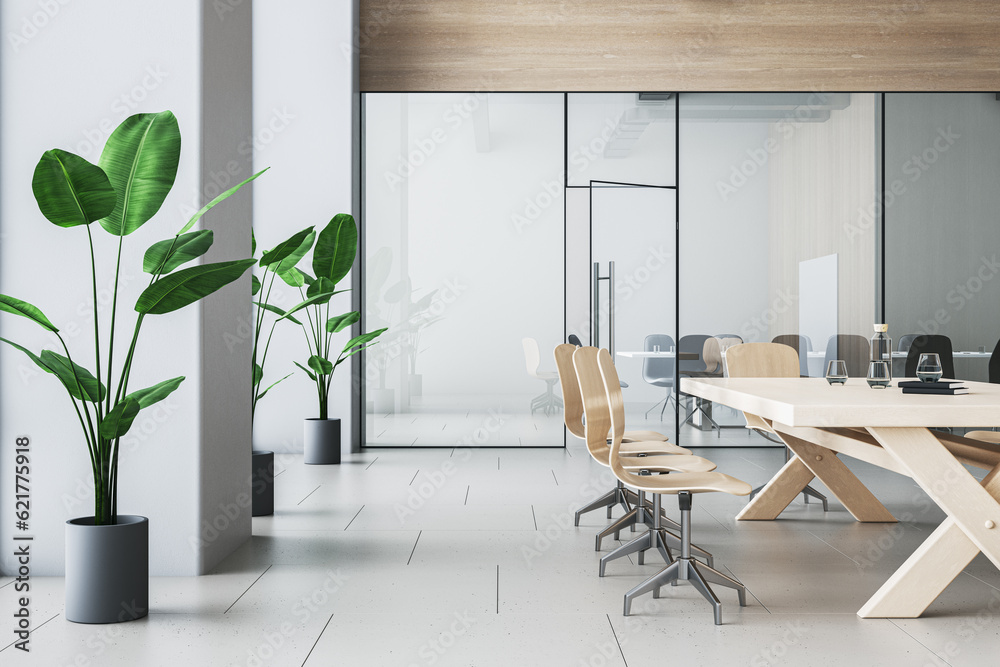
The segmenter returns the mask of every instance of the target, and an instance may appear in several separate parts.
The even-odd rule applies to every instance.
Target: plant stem
[[[109,389],[107,399],[106,412],[110,412],[112,408],[110,386],[112,382],[113,361],[116,317],[118,290],[123,237],[119,235],[119,240],[115,271],[115,275],[112,306],[110,326],[107,373],[108,383]],[[95,283],[95,304],[96,302],[96,281]]]
[[[96,377],[99,388],[102,383],[101,378],[101,363],[100,348],[99,325],[96,268],[96,262],[92,234],[90,229],[90,225],[86,225],[90,252],[92,275],[93,308],[94,322],[94,340],[96,363]],[[95,402],[96,406],[97,416],[99,422],[102,416],[101,400],[98,395],[98,401]],[[79,387],[79,381],[77,377],[78,385]]]

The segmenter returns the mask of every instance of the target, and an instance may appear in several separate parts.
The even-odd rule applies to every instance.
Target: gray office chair
[[[787,345],[794,348],[799,357],[800,373],[800,377],[809,377],[808,358],[808,352],[812,351],[811,343],[808,337],[796,334],[782,334],[774,337],[771,342],[774,343]]]
[[[645,382],[654,386],[666,388],[667,392],[664,398],[646,411],[646,416],[658,406],[663,403],[660,415],[661,422],[666,408],[669,403],[676,400],[673,395],[675,358],[653,358],[645,357],[642,363],[642,377]],[[674,346],[674,339],[666,334],[650,334],[644,340],[644,351],[651,352],[657,347],[662,351],[667,351]]]
[[[677,347],[678,353],[695,353],[699,356],[697,360],[689,360],[679,361],[679,374],[688,377],[722,376],[721,357],[717,366],[714,360],[710,362],[705,359],[705,343],[713,336],[699,334],[681,336]],[[708,420],[721,438],[721,427],[706,410],[701,400],[692,398],[682,394],[682,397],[689,398],[686,413],[682,423],[688,422],[696,412],[701,412],[704,418]]]
[[[837,359],[845,361],[849,377],[866,377],[871,353],[869,340],[860,335],[838,334],[828,338],[824,362],[824,370],[830,361]]]

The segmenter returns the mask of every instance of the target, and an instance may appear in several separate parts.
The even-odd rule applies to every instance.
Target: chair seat
[[[636,431],[625,431],[623,438],[623,442],[638,441],[652,441],[665,442],[669,440],[668,436],[662,434],[654,431],[644,430],[640,430]]]
[[[652,454],[681,455],[691,455],[691,450],[669,443],[661,441],[633,441],[628,443],[622,442],[620,449],[621,456],[632,456],[643,453]]]
[[[675,454],[676,455],[659,455],[636,458],[625,457],[621,458],[623,468],[630,471],[647,470],[654,472],[682,472],[695,473],[710,472],[716,469],[716,463],[699,456]]]
[[[548,381],[551,380],[558,380],[559,376],[557,372],[547,371],[545,372],[536,372],[535,375],[536,378]]]
[[[676,474],[642,476],[634,474],[627,474],[628,479],[621,479],[625,484],[642,491],[663,494],[675,494],[685,490],[692,493],[715,492],[728,493],[732,495],[742,496],[749,495],[752,487],[747,483],[724,473],[716,472],[680,472]]]
[[[1000,444],[1000,432],[992,431],[973,431],[966,433],[964,437],[971,438],[994,444]]]

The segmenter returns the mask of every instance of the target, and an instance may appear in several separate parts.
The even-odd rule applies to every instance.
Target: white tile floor
[[[642,567],[627,559],[610,563],[606,578],[598,578],[593,536],[606,522],[600,512],[586,515],[580,529],[572,526],[572,511],[612,481],[576,441],[566,450],[508,449],[380,450],[352,457],[341,466],[305,466],[296,458],[277,478],[276,515],[254,519],[254,537],[211,575],[198,578],[152,578],[150,617],[124,625],[86,626],[64,621],[62,579],[36,579],[32,606],[36,623],[30,656],[8,647],[0,651],[0,665],[269,666],[283,667],[454,665],[650,666],[670,663],[696,666],[831,665],[996,666],[1000,652],[1000,573],[982,557],[977,558],[919,620],[860,620],[856,611],[944,517],[910,480],[849,460],[851,467],[902,522],[893,525],[859,524],[833,499],[830,513],[797,500],[776,522],[736,523],[734,517],[746,500],[712,493],[696,497],[693,519],[696,541],[714,553],[719,566],[748,585],[748,606],[740,609],[733,592],[720,589],[725,625],[713,626],[710,608],[687,584],[664,591],[664,599],[641,598],[628,619],[621,615],[622,593],[662,567],[652,555]],[[765,481],[782,462],[780,449],[703,449],[721,469],[756,485]],[[0,609],[13,609],[13,586],[0,579]]]

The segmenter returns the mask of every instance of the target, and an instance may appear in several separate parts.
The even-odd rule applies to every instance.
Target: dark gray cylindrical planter
[[[304,463],[309,464],[339,464],[341,460],[341,419],[317,419],[313,418],[304,420]]]
[[[252,516],[266,516],[274,513],[274,453],[270,451],[261,451],[253,450],[252,457],[251,494],[252,498]]]
[[[111,623],[135,620],[146,616],[148,612],[148,518],[140,516],[120,515],[116,525],[94,525],[94,517],[86,517],[69,520],[66,524],[66,542],[65,615],[68,621],[80,623]]]

